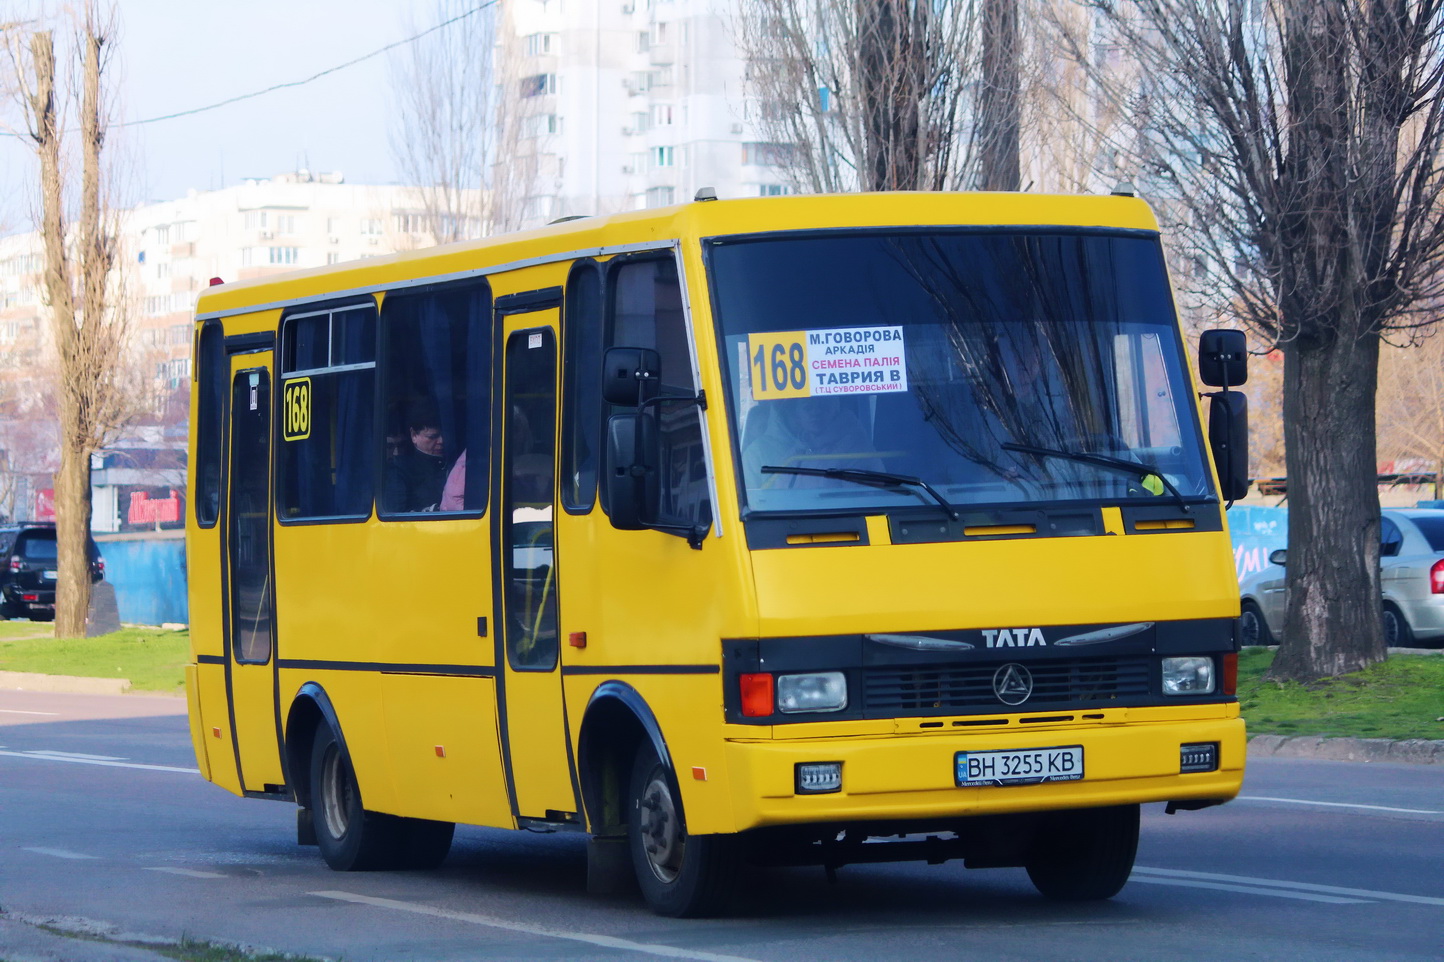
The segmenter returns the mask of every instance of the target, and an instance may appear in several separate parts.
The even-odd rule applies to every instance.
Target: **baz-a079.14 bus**
[[[188,534],[193,663],[186,668],[194,744],[203,776],[237,794],[299,803],[299,836],[337,869],[434,866],[447,855],[456,823],[586,834],[596,874],[628,852],[646,901],[667,915],[717,911],[743,861],[790,864],[962,858],[969,867],[1024,866],[1043,894],[1072,899],[1110,898],[1131,874],[1142,802],[1196,809],[1235,797],[1244,767],[1244,732],[1234,692],[1238,596],[1223,505],[1246,487],[1242,335],[1210,331],[1200,342],[1201,395],[1193,382],[1152,213],[1132,197],[888,194],[700,202],[215,287],[198,301]]]

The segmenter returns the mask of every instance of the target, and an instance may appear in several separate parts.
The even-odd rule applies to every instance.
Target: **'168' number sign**
[[[286,441],[302,440],[309,437],[311,422],[311,382],[309,377],[298,378],[285,383],[282,400],[283,436]]]

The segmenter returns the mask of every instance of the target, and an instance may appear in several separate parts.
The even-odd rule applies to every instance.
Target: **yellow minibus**
[[[456,824],[587,834],[591,882],[602,888],[628,863],[650,907],[669,916],[714,913],[725,907],[740,865],[962,859],[968,867],[1022,866],[1047,897],[1111,898],[1130,877],[1143,802],[1195,809],[1232,799],[1241,786],[1246,742],[1234,692],[1239,602],[1224,506],[1247,486],[1242,334],[1207,331],[1198,348],[1199,391],[1176,314],[1156,222],[1145,202],[1128,196],[892,193],[716,200],[561,223],[533,231],[211,287],[199,299],[196,318],[187,539],[193,660],[186,669],[192,737],[202,775],[235,794],[297,803],[299,836],[337,870],[425,868],[446,858]]]

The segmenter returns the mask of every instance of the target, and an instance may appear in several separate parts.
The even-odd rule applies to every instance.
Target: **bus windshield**
[[[931,504],[934,510],[982,505],[1057,502],[1121,503],[1212,499],[1213,493],[1159,242],[1155,236],[1110,231],[935,230],[713,238],[707,245],[707,261],[723,356],[745,511],[865,511]]]

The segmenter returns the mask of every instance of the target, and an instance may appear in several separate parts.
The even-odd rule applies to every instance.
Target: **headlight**
[[[777,710],[783,713],[816,712],[838,711],[847,706],[847,695],[845,675],[840,671],[802,674],[784,674],[776,676],[776,700]]]
[[[1212,693],[1215,689],[1214,661],[1211,657],[1197,656],[1171,657],[1162,659],[1162,686],[1164,694],[1171,695],[1204,694]]]

